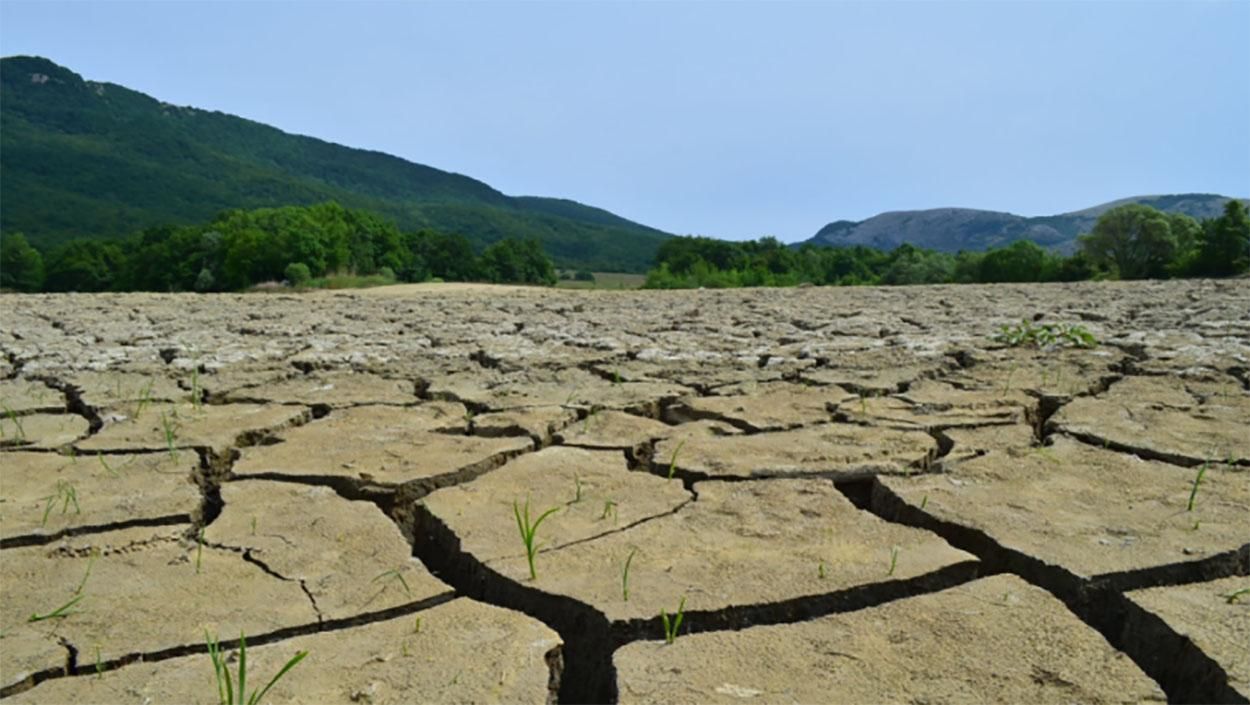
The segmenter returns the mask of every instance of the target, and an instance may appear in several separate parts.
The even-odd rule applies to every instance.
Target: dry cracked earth
[[[299,650],[310,654],[270,691],[269,702],[1247,702],[1250,683],[1250,282],[1161,283],[659,292],[576,292],[446,285],[304,295],[82,295],[1,297],[0,697],[15,703],[213,702],[217,695],[205,634],[232,648],[247,635],[249,683],[260,685]],[[1083,324],[1102,342],[1096,349],[1007,348],[989,338],[999,325],[1027,319]],[[515,511],[539,523],[532,578]],[[674,642],[665,644],[664,618],[683,614]]]

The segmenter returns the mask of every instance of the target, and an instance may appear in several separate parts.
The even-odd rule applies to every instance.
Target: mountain
[[[536,237],[559,265],[603,270],[642,271],[650,266],[657,246],[670,235],[597,208],[562,199],[508,196],[477,180],[374,151],[356,149],[282,131],[273,127],[224,113],[171,105],[123,86],[91,81],[44,58],[20,56],[0,58],[0,230],[23,232],[36,246],[47,247],[75,237],[117,237],[156,225],[203,222],[228,209],[310,204],[330,200],[390,217],[404,229],[427,228],[463,234],[481,246],[506,237]]]
[[[1078,235],[1089,232],[1100,215],[1111,208],[1130,203],[1149,205],[1165,212],[1183,213],[1199,219],[1219,216],[1229,197],[1212,194],[1181,194],[1131,197],[1073,212],[1050,216],[1028,217],[1002,212],[960,208],[943,208],[923,210],[886,212],[858,222],[842,220],[829,223],[804,243],[831,246],[864,245],[889,251],[904,243],[941,251],[980,250],[1001,246],[1020,239],[1032,240],[1042,246],[1069,253],[1075,249]]]

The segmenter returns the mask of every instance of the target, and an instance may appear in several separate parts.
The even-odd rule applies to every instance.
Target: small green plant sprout
[[[419,615],[414,618],[414,626],[413,633],[418,635],[421,631],[422,623],[422,619]]]
[[[161,422],[165,440],[167,445],[168,451],[172,459],[177,460],[178,454],[176,443],[177,422],[171,422],[166,414],[162,411],[161,416]]]
[[[1018,362],[1013,362],[1004,383],[1003,389],[1001,391],[1000,396],[1006,396],[1009,391],[1010,391],[1012,378],[1013,378],[1018,366]]]
[[[95,664],[96,678],[98,679],[102,678],[103,670],[103,666],[100,648],[99,645],[95,645],[94,649],[95,653]]]
[[[629,601],[629,574],[633,558],[637,552],[637,548],[634,548],[627,557],[622,572],[622,591],[623,601]]]
[[[575,473],[574,476],[575,492],[575,496],[571,503],[572,504],[580,503],[583,498],[583,485],[579,475]]]
[[[209,655],[214,669],[220,705],[258,705],[270,689],[293,668],[308,655],[308,651],[298,651],[274,676],[262,690],[254,691],[248,696],[246,692],[247,670],[246,639],[241,632],[238,653],[238,673],[237,686],[232,678],[226,656],[223,652],[218,641],[208,634],[206,629],[205,636]]]
[[[1063,324],[1035,323],[1023,320],[1018,326],[1002,326],[999,332],[993,336],[993,340],[1014,347],[1029,345],[1039,348],[1057,347],[1068,345],[1080,348],[1092,348],[1098,345],[1096,338],[1086,329],[1078,324]]]
[[[826,578],[826,568],[825,564],[822,559],[818,564],[818,578],[822,580]]]
[[[1187,504],[1187,511],[1191,513],[1194,509],[1196,498],[1200,484],[1204,477],[1209,466],[1209,459],[1200,467],[1198,472],[1193,481]]]
[[[679,606],[674,618],[670,619],[668,614],[662,607],[661,612],[661,619],[665,634],[665,640],[666,644],[672,644],[675,640],[681,625],[684,619],[684,607],[686,600],[685,596],[682,596]]]
[[[600,520],[604,520],[611,516],[615,522],[618,518],[617,509],[617,503],[612,500],[605,500],[604,503],[602,512],[600,516]]]
[[[1250,587],[1246,587],[1222,595],[1227,604],[1234,604],[1240,601],[1242,597],[1250,596]]]
[[[923,510],[926,508],[929,496],[926,493],[922,498],[919,509]]]
[[[399,583],[406,595],[411,595],[411,591],[408,584],[401,573],[398,569],[390,569],[374,577],[371,582],[376,582],[388,580]]]
[[[14,438],[14,442],[23,442],[26,438],[24,428],[20,418],[16,413],[9,405],[5,404],[3,408],[5,414],[15,428]],[[4,438],[3,425],[0,423],[0,438]]]
[[[614,370],[612,373],[612,382],[613,386],[619,387],[622,382],[619,372]]]
[[[591,410],[584,419],[582,427],[582,435],[589,434],[595,426],[602,426],[602,417],[600,416],[601,408],[597,407]]]
[[[92,548],[89,555],[87,565],[83,577],[73,593],[76,595],[81,595],[90,576],[94,563],[100,555],[100,550],[97,548]]]
[[[28,622],[37,622],[52,619],[61,619],[75,613],[69,610],[86,596],[80,593],[76,595],[59,607],[45,614],[32,613],[28,619]]]
[[[194,409],[200,410],[202,405],[202,394],[199,382],[199,368],[198,364],[192,368],[191,377],[191,402]]]
[[[197,542],[195,568],[195,572],[197,575],[201,573],[202,559],[202,552],[204,544],[204,528],[202,525],[197,536]]]
[[[535,539],[536,532],[543,521],[558,510],[557,506],[546,511],[531,523],[529,498],[527,498],[523,511],[515,499],[513,503],[515,516],[521,539],[526,549],[530,578],[532,580],[536,579],[536,573],[534,559],[538,549]]]
[[[570,406],[579,389],[580,388],[575,386],[569,393],[564,402],[564,406]]]
[[[108,472],[113,478],[119,478],[120,474],[113,468],[107,462],[102,454],[97,452],[96,456],[100,464],[106,472]]]
[[[154,379],[149,379],[146,385],[140,390],[140,394],[133,415],[134,420],[138,420],[144,410],[151,402],[151,396]]]
[[[887,576],[892,576],[896,570],[899,551],[900,550],[898,546],[893,546],[891,552],[890,563],[888,573],[887,571]]]
[[[56,488],[54,493],[45,498],[45,507],[40,526],[46,526],[49,515],[58,502],[62,505],[61,515],[65,515],[71,503],[74,507],[76,515],[82,513],[79,505],[75,486],[70,482],[63,480],[57,480]]]
[[[257,523],[257,518],[254,516],[252,516],[250,521],[251,535],[254,536],[256,535]]]
[[[670,464],[668,470],[667,478],[671,480],[674,476],[676,467],[676,463],[679,455],[687,440],[683,439],[676,448],[670,460]]]

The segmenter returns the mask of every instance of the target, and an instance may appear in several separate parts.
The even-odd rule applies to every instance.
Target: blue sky
[[[1250,197],[1250,2],[758,2],[432,3],[398,2],[0,2],[0,53],[45,55],[89,78],[123,84],[167,101],[233,113],[294,132],[388,153],[480,179],[507,193],[568,197],[674,232],[741,238],[773,234],[785,240],[805,239],[830,220],[864,218],[883,211],[960,205],[1036,215],[1074,210],[1128,195],[1198,191]]]

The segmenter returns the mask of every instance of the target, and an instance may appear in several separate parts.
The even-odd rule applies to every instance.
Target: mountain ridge
[[[1149,205],[1165,212],[1182,213],[1199,219],[1217,217],[1231,197],[1214,194],[1189,193],[1137,196],[1119,199],[1076,211],[1046,216],[1022,216],[1003,211],[953,207],[883,212],[862,221],[839,220],[828,223],[812,237],[797,244],[840,246],[864,245],[889,251],[904,243],[944,252],[979,251],[1007,245],[1017,240],[1026,239],[1059,252],[1070,253],[1075,250],[1078,236],[1089,231],[1102,213],[1117,206],[1132,203]]]
[[[0,182],[1,228],[25,233],[33,243],[48,247],[75,237],[118,237],[159,225],[203,222],[225,210],[315,203],[330,200],[380,213],[407,229],[428,228],[464,234],[480,246],[508,237],[536,237],[557,261],[568,266],[642,271],[649,266],[658,244],[672,235],[598,208],[567,199],[506,195],[484,182],[382,152],[345,146],[218,111],[174,105],[118,84],[88,80],[42,56],[0,58],[0,162],[5,176]]]

